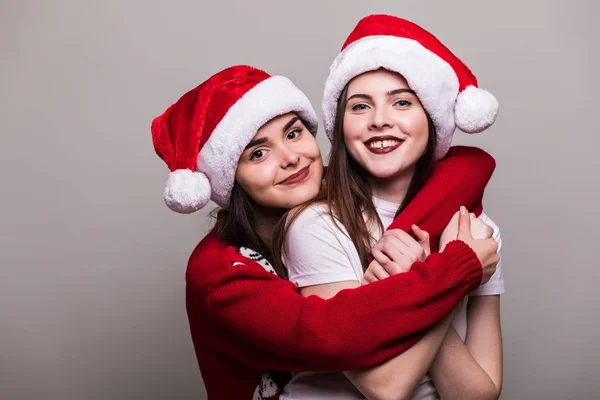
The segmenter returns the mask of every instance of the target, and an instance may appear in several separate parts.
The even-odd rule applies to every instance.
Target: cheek
[[[344,139],[347,143],[352,140],[355,140],[360,137],[362,130],[363,132],[362,126],[364,125],[363,118],[359,115],[346,114],[343,121],[343,125]]]
[[[308,158],[315,160],[320,160],[321,158],[321,154],[319,146],[317,141],[316,138],[311,135],[307,140],[305,148],[305,153]]]
[[[429,132],[429,127],[426,115],[422,111],[417,114],[413,115],[405,120],[404,121],[404,125],[406,129],[414,139],[420,143],[422,142],[427,143]]]
[[[268,160],[259,164],[248,164],[240,165],[236,173],[236,180],[244,191],[257,203],[262,203],[262,198],[264,195],[265,191],[272,187],[272,185],[274,178],[274,170]]]
[[[364,130],[361,126],[362,122],[360,116],[351,116],[349,117],[345,117],[344,120],[343,134],[345,146],[351,155],[356,158],[361,147],[363,146],[362,141],[362,133]]]

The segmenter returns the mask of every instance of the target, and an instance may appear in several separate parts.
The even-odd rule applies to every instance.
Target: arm
[[[430,234],[432,248],[436,248],[440,235],[459,206],[465,206],[469,211],[479,215],[482,211],[482,199],[485,188],[495,168],[495,160],[486,152],[478,148],[461,146],[453,146],[444,158],[434,163],[430,175],[424,185],[411,202],[387,229],[401,229],[408,233],[412,224],[415,224]]]
[[[293,284],[268,273],[257,263],[240,256],[236,249],[223,245],[212,232],[198,247],[190,259],[187,276],[187,307],[194,343],[215,340],[208,344],[237,358],[232,349],[240,350],[248,364],[265,369],[314,370],[337,371],[370,367],[387,360],[408,348],[417,341],[421,332],[438,322],[455,307],[463,297],[478,286],[482,275],[481,265],[472,250],[462,242],[450,243],[443,253],[431,255],[424,263],[415,263],[410,272],[389,278],[377,285],[342,291],[330,300],[302,297]],[[446,157],[438,162],[424,187],[397,220],[400,225],[418,224],[430,233],[432,240],[436,240],[435,227],[441,232],[459,205],[480,202],[483,189],[494,168],[494,160],[482,150],[462,147],[452,148]],[[449,197],[457,206],[428,206],[432,195],[443,199]],[[218,335],[201,335],[202,329],[218,330]],[[481,187],[481,193],[471,193],[473,187]],[[404,315],[412,324],[407,323],[397,315]],[[422,213],[418,211],[418,203],[424,204]]]
[[[356,371],[346,375],[369,398],[385,399],[390,398],[409,398],[435,357],[444,339],[446,354],[454,354],[458,345],[454,340],[457,335],[453,327],[447,335],[447,323],[432,330],[418,343],[410,349],[387,362],[368,370]],[[419,228],[413,230],[420,242],[417,242],[406,233],[396,230],[388,230],[373,248],[374,260],[365,274],[366,277],[372,271],[371,278],[365,282],[374,282],[389,277],[388,271],[393,274],[408,270],[412,260],[421,258],[429,253],[429,236]],[[458,383],[453,380],[453,357],[447,356],[443,358],[443,372],[450,375],[444,377],[443,398],[485,398],[493,394],[492,389],[482,377],[473,373],[464,378]],[[492,237],[492,229],[480,219],[471,222],[471,217],[465,213],[460,216],[461,225],[458,218],[446,228],[444,237],[454,240],[460,231],[463,238],[474,235],[486,238]],[[464,390],[470,380],[475,381],[468,384],[469,391]],[[464,343],[459,339],[460,344],[464,347]],[[465,365],[463,369],[469,367],[473,365]],[[494,239],[488,239],[494,243]],[[439,354],[436,359],[440,360]]]
[[[299,217],[290,228],[288,236],[292,250],[286,261],[291,279],[300,282],[300,293],[306,297],[314,295],[327,299],[336,295],[340,290],[357,287],[359,283],[351,265],[353,260],[360,276],[360,266],[352,243],[338,229],[335,235],[336,227],[332,222],[318,217],[310,218],[309,211]],[[448,316],[428,333],[411,348],[380,365],[364,370],[356,370],[344,372],[348,379],[369,399],[408,399],[429,368],[446,334],[451,318]],[[422,245],[405,232],[399,231],[387,231],[374,247],[387,255],[392,262],[410,266],[416,260],[423,260],[429,252],[428,241]],[[347,277],[356,279],[334,282],[333,278],[344,278],[344,272],[351,272]],[[309,253],[305,247],[312,249]],[[312,285],[302,287],[306,283]],[[343,249],[351,253],[346,254]],[[404,318],[400,314],[397,318]]]
[[[344,372],[348,379],[369,399],[385,400],[390,399],[411,399],[414,391],[423,377],[427,372],[436,355],[445,336],[451,321],[452,314],[450,314],[428,332],[422,339],[409,349],[386,362],[380,365],[370,368],[361,370]]]
[[[455,399],[468,398],[497,399],[500,395],[502,384],[502,341],[501,337],[499,295],[504,292],[502,269],[499,262],[497,270],[488,283],[476,290],[476,296],[470,296],[467,307],[467,328],[466,339],[464,343],[454,328],[450,329],[431,370],[431,375],[442,398]],[[487,215],[481,214],[481,220],[489,225],[493,230],[493,237],[498,243],[498,252],[502,243],[499,228]]]
[[[468,326],[466,343],[464,343],[454,328],[450,328],[430,371],[431,376],[442,399],[462,399],[466,398],[481,399],[499,399],[502,385],[502,343],[500,326],[499,295],[494,296],[478,296],[469,299],[468,308]]]
[[[370,367],[385,361],[402,352],[419,340],[422,332],[441,320],[455,307],[466,294],[478,287],[481,277],[481,267],[473,251],[461,241],[455,241],[447,246],[443,253],[431,255],[426,263],[417,262],[409,272],[392,277],[377,284],[342,291],[327,301],[314,296],[304,298],[293,284],[265,271],[260,265],[242,256],[233,248],[220,245],[202,247],[192,254],[187,275],[187,305],[192,333],[205,329],[216,331],[217,335],[196,335],[194,343],[211,339],[210,345],[259,369],[271,369],[317,371],[338,371]],[[216,234],[211,239],[216,242]]]

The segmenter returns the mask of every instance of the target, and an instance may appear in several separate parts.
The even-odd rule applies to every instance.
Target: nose
[[[285,168],[296,165],[300,160],[300,155],[290,146],[282,146],[281,151],[281,168]]]
[[[370,126],[371,130],[381,130],[387,128],[391,128],[392,124],[388,111],[387,107],[375,107],[371,114],[372,118]]]

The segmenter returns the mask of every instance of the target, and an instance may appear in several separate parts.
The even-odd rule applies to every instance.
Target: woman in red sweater
[[[320,154],[312,136],[317,132],[317,119],[308,99],[288,80],[248,66],[236,66],[221,71],[184,95],[151,123],[155,149],[171,170],[164,194],[166,204],[176,212],[191,213],[205,206],[210,199],[222,207],[216,226],[196,247],[188,264],[186,301],[193,341],[208,396],[215,399],[276,398],[287,377],[282,371],[339,371],[373,366],[401,353],[420,340],[426,331],[443,319],[465,296],[493,274],[496,261],[494,239],[475,240],[467,233],[448,245],[444,251],[412,265],[410,272],[391,277],[378,284],[341,292],[330,300],[301,296],[295,286],[274,273],[269,242],[272,231],[285,211],[314,197],[319,189],[322,173]],[[413,224],[426,226],[433,244],[460,205],[480,213],[483,190],[494,168],[494,160],[480,149],[456,148],[434,166],[429,179],[407,208],[400,214],[391,227],[407,230]],[[264,165],[262,171],[247,175],[239,174],[238,163]]]

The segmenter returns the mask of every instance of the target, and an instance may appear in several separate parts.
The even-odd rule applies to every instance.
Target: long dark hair
[[[347,104],[348,83],[339,96],[334,125],[329,161],[325,177],[325,186],[320,195],[312,201],[299,207],[290,217],[274,238],[274,249],[278,256],[283,251],[284,237],[287,233],[287,229],[296,217],[306,208],[316,203],[324,203],[328,205],[330,217],[336,224],[341,223],[346,229],[352,242],[357,250],[363,270],[367,269],[371,252],[372,236],[369,227],[377,226],[381,233],[384,229],[372,199],[373,195],[368,172],[354,160],[348,151],[345,144],[343,126],[344,115]],[[397,217],[414,198],[427,179],[431,170],[437,138],[434,124],[426,110],[424,109],[428,123],[428,140],[425,153],[421,157],[416,164],[415,171],[403,200],[396,213]],[[283,268],[280,257],[275,257],[275,262],[278,268]]]
[[[256,215],[260,207],[246,194],[238,183],[234,181],[228,208],[219,210],[216,225],[217,235],[219,240],[236,247],[247,247],[261,254],[270,264],[275,265],[271,243],[265,243],[260,236],[257,229],[258,223]],[[283,271],[277,271],[278,275],[287,278],[287,271]],[[282,216],[286,210],[280,210]]]

